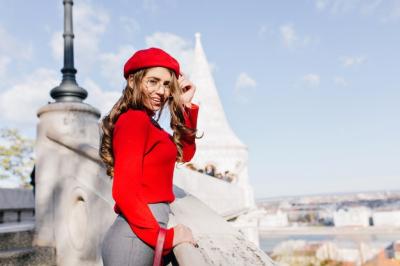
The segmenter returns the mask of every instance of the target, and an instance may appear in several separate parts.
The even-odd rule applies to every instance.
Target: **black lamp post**
[[[86,98],[88,94],[86,90],[78,86],[76,80],[75,75],[77,71],[74,67],[74,63],[73,40],[74,38],[72,22],[72,12],[73,0],[63,0],[64,8],[64,32],[63,36],[64,40],[64,66],[61,70],[63,75],[61,84],[51,90],[50,94],[52,98],[56,100],[56,102],[82,102]]]

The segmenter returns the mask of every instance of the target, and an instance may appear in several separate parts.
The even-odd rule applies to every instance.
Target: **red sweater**
[[[130,110],[120,115],[115,125],[113,133],[114,171],[112,194],[115,201],[114,209],[116,213],[122,213],[133,231],[139,238],[154,248],[156,244],[158,233],[160,227],[147,204],[161,202],[173,202],[175,198],[173,191],[173,176],[177,153],[177,149],[169,133],[153,125],[150,116],[143,110]],[[194,137],[184,136],[181,140],[183,147],[183,161],[190,161],[194,155],[196,147]],[[193,103],[191,108],[184,107],[185,126],[195,129],[197,125],[198,106]],[[167,231],[164,246],[163,255],[168,254],[172,249],[173,245],[174,229],[170,227]]]

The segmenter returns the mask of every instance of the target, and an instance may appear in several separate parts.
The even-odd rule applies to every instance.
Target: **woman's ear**
[[[134,86],[134,77],[131,73],[128,77],[127,82],[128,82],[128,86],[131,88],[135,87]]]

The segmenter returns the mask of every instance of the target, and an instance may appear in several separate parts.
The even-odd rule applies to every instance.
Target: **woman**
[[[106,166],[108,175],[113,179],[112,195],[115,201],[114,211],[119,215],[107,232],[102,245],[102,253],[104,266],[131,265],[152,265],[155,247],[160,227],[166,228],[170,211],[169,204],[175,200],[172,181],[175,162],[189,162],[195,153],[195,137],[197,122],[198,106],[191,102],[196,88],[192,83],[180,75],[179,63],[172,57],[161,49],[153,48],[137,51],[124,65],[124,74],[127,84],[120,98],[109,113],[102,121],[103,136],[101,140],[100,155]],[[197,245],[194,240],[190,229],[181,223],[172,228],[167,229],[162,254],[167,255],[171,252],[173,247],[183,242],[187,242]],[[161,128],[157,122],[165,105],[168,105],[171,117],[170,125],[173,132],[172,136]],[[152,118],[158,113],[157,119]]]

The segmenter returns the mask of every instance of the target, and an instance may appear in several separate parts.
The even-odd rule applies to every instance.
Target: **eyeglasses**
[[[166,91],[169,91],[171,89],[171,85],[169,84],[162,84],[160,80],[152,78],[147,79],[149,80],[144,81],[148,89],[150,89],[152,91],[160,90],[159,89],[162,85]]]

